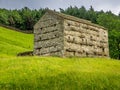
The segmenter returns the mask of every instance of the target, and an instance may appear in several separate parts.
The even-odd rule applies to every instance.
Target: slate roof
[[[99,25],[95,24],[90,21],[83,19],[82,19],[69,15],[58,12],[54,11],[48,9],[47,11],[46,9],[46,13],[52,14],[53,15],[57,15],[57,16],[62,18],[65,19],[78,22],[81,23],[87,24],[95,27],[101,28],[107,30],[107,29]],[[41,21],[40,20],[34,25],[34,29],[37,25],[38,24],[40,23],[37,23]]]
[[[47,12],[58,16],[62,18],[74,21],[87,24],[90,25],[100,28],[102,28],[106,30],[108,30],[102,26],[95,24],[90,21],[83,19],[78,18],[73,16],[61,13],[50,10],[47,10]]]

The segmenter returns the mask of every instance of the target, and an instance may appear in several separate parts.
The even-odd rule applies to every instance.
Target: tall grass
[[[67,58],[47,57],[10,57],[9,59],[7,58],[2,58],[2,60],[0,60],[0,90],[120,90],[120,61],[103,58]]]

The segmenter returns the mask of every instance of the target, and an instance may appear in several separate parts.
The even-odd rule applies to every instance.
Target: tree
[[[89,20],[94,23],[97,23],[97,16],[98,18],[97,11],[96,13],[91,5],[87,13],[87,18],[86,16],[87,20]]]
[[[109,40],[110,44],[110,49],[113,49],[110,51],[112,55],[111,55],[113,58],[120,59],[120,30],[118,33],[116,30],[112,30],[110,33],[110,42]]]
[[[114,15],[115,14],[109,13],[108,12],[100,15],[99,15],[97,20],[98,24],[99,24],[107,28],[108,29],[109,37],[109,41],[110,55],[112,58],[120,59],[120,18],[119,17]]]
[[[8,17],[9,11],[5,9],[0,9],[0,23],[3,24],[8,25]]]

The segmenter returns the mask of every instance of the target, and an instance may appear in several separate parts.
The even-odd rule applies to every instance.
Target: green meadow
[[[29,51],[33,50],[33,35],[31,34],[26,34],[12,30],[6,28],[0,27],[0,56],[6,55],[13,56],[14,56],[21,52]]]
[[[115,60],[108,58],[83,58],[73,57],[69,58],[51,57],[44,57],[32,56],[20,57],[16,56],[18,53],[33,50],[33,35],[31,34],[26,34],[19,32],[18,32],[1,27],[0,28],[0,90],[120,90],[120,62],[119,60]]]

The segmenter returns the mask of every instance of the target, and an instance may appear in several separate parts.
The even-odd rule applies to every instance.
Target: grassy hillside
[[[31,34],[26,34],[19,32],[18,32],[11,30],[1,27],[0,28],[0,56],[5,55],[16,55],[17,53],[26,51],[33,50],[33,35]]]
[[[47,57],[14,57],[9,59],[7,58],[2,58],[2,60],[0,60],[0,90],[120,90],[120,61],[108,59],[102,58],[104,59],[98,58],[65,58]]]

